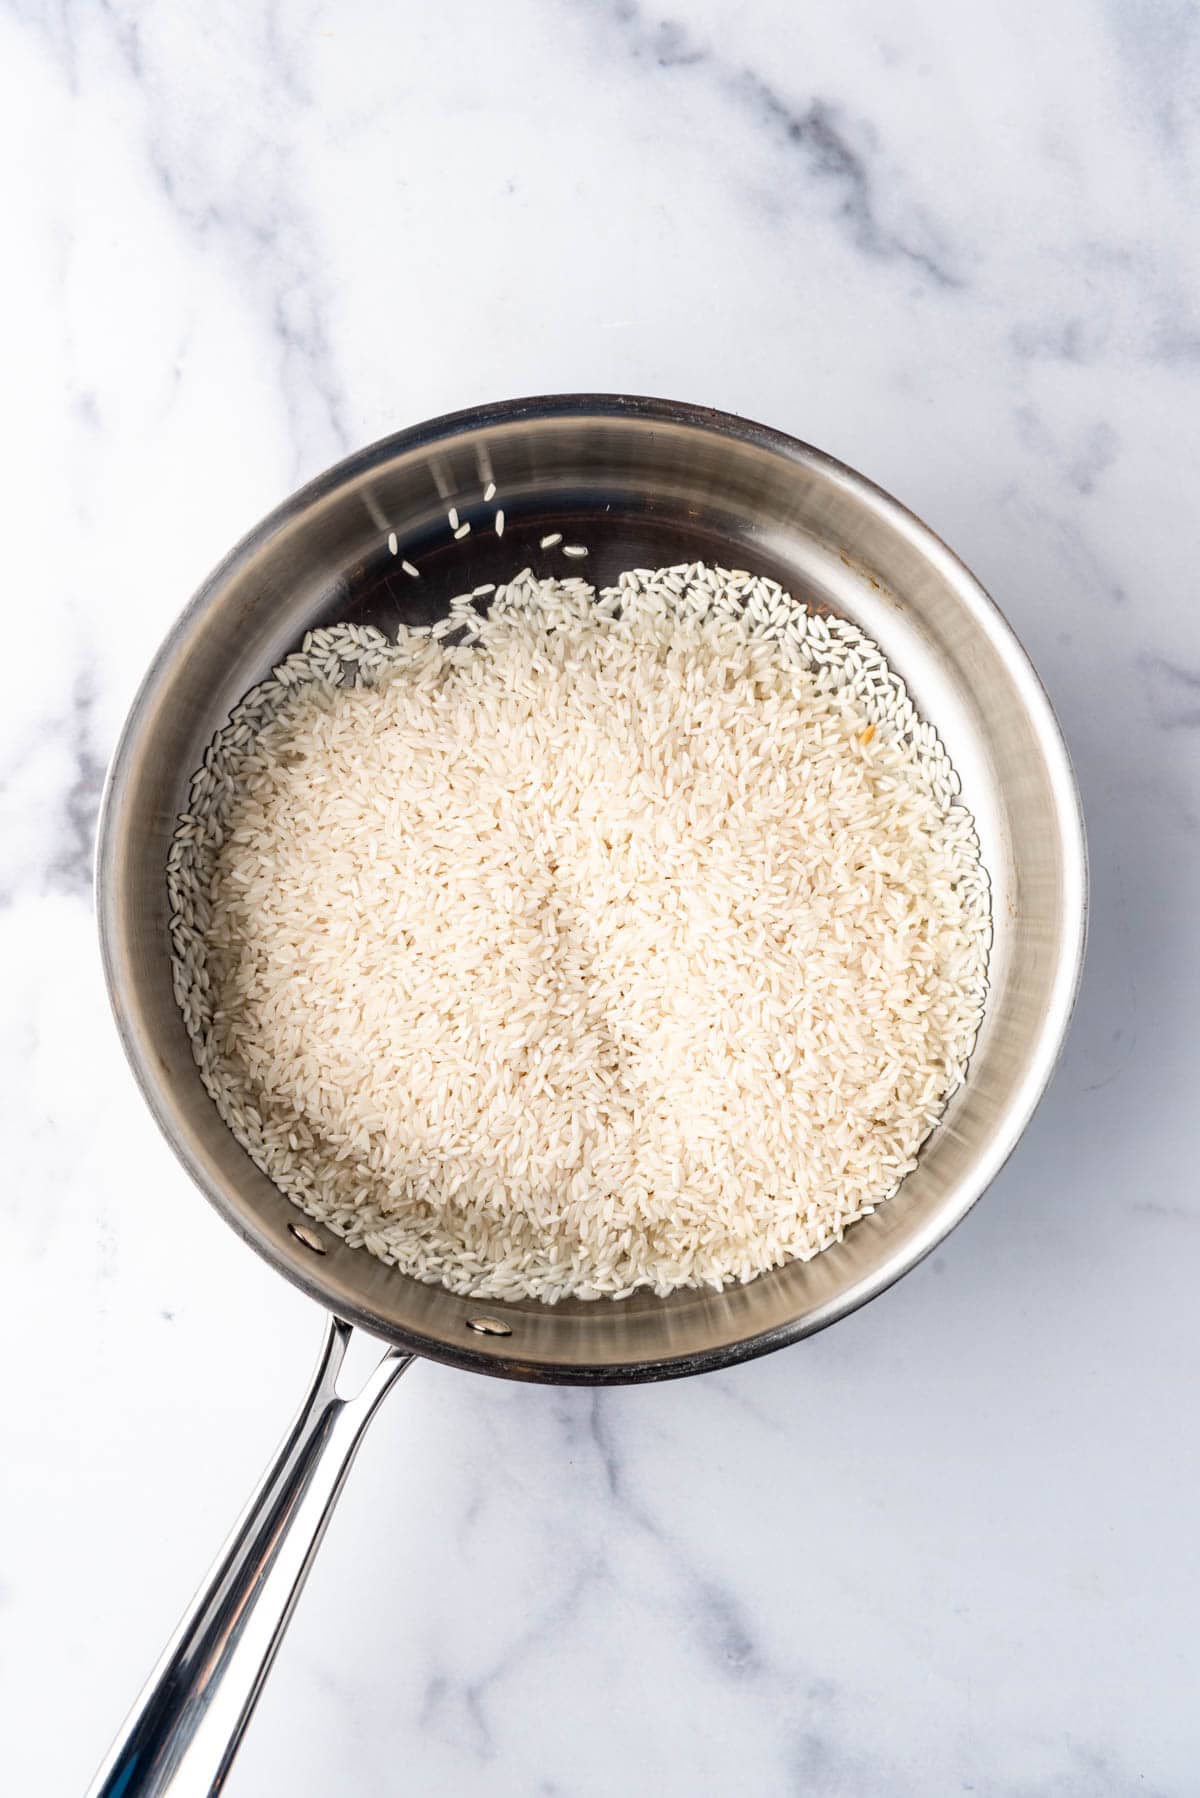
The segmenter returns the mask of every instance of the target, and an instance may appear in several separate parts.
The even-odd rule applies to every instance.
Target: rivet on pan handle
[[[468,1327],[473,1331],[480,1334],[500,1336],[508,1336],[512,1334],[512,1329],[508,1324],[493,1316],[478,1316],[468,1320]]]

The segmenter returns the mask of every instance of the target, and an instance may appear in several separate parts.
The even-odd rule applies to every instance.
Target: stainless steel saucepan
[[[663,401],[607,396],[560,396],[492,405],[408,429],[353,456],[309,485],[257,527],[210,577],[167,637],[136,698],[108,778],[98,845],[97,899],[103,958],[119,1031],[149,1107],[194,1181],[246,1242],[325,1308],[331,1321],[316,1377],[290,1432],[92,1787],[109,1798],[211,1793],[222,1783],[368,1419],[413,1356],[516,1379],[585,1384],[632,1382],[706,1371],[777,1348],[830,1324],[884,1290],[940,1242],[979,1197],[1013,1148],[1047,1082],[1068,1022],[1083,953],[1086,873],[1080,801],[1048,699],[1012,631],[967,569],[922,522],[865,479],[803,443],[734,417]],[[257,1169],[220,1120],[200,1081],[171,988],[164,870],[175,819],[204,748],[235,702],[316,625],[349,618],[382,626],[433,621],[454,592],[548,562],[537,543],[550,530],[589,547],[588,577],[602,584],[626,568],[705,559],[771,576],[799,597],[851,618],[879,643],[947,744],[975,816],[992,885],[995,931],[987,1012],[968,1078],[897,1196],[820,1256],[724,1292],[563,1303],[472,1301],[414,1281],[303,1218]],[[337,1371],[355,1326],[388,1344],[362,1391],[342,1397]],[[408,577],[387,544],[390,531],[422,578]],[[473,529],[459,542],[446,523],[450,505]]]

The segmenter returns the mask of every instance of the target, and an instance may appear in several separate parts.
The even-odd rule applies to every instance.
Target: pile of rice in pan
[[[975,829],[944,748],[876,647],[852,624],[805,609],[771,581],[700,564],[626,573],[609,589],[522,573],[500,589],[462,597],[433,629],[400,629],[397,641],[356,624],[317,630],[239,705],[208,749],[174,839],[168,871],[175,989],[202,1077],[223,1118],[258,1166],[306,1214],[417,1279],[483,1298],[596,1298],[734,1283],[820,1251],[895,1191],[964,1074],[984,1004],[991,914]]]

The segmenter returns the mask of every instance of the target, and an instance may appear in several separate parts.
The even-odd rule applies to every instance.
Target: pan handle
[[[353,1330],[343,1320],[331,1318],[312,1384],[290,1430],[209,1575],[155,1669],[89,1791],[89,1798],[207,1798],[222,1786],[292,1612],[366,1426],[382,1398],[413,1358],[393,1348],[386,1352],[355,1397],[340,1398],[335,1385]]]

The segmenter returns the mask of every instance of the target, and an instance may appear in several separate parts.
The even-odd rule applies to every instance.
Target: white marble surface
[[[1200,1338],[1196,1003],[1200,709],[1195,471],[1200,462],[1200,13],[1186,0],[946,0],[644,4],[511,0],[502,5],[10,3],[0,8],[7,623],[27,644],[1,715],[4,1418],[0,1631],[5,1790],[78,1792],[289,1415],[320,1335],[317,1312],[248,1254],[193,1192],[132,1091],[102,996],[87,883],[100,774],[141,668],[187,594],[236,536],[306,475],[394,426],[487,397],[572,388],[637,390],[712,403],[775,422],[857,464],[928,517],[996,593],[1047,680],[1076,757],[1089,818],[1094,886],[1092,949],[1076,1027],[1054,1088],[1002,1179],[943,1250],[883,1299],[810,1344],[708,1380],[591,1395],[413,1369],[373,1427],[227,1791],[584,1798],[622,1792],[1105,1798],[1196,1792]]]

